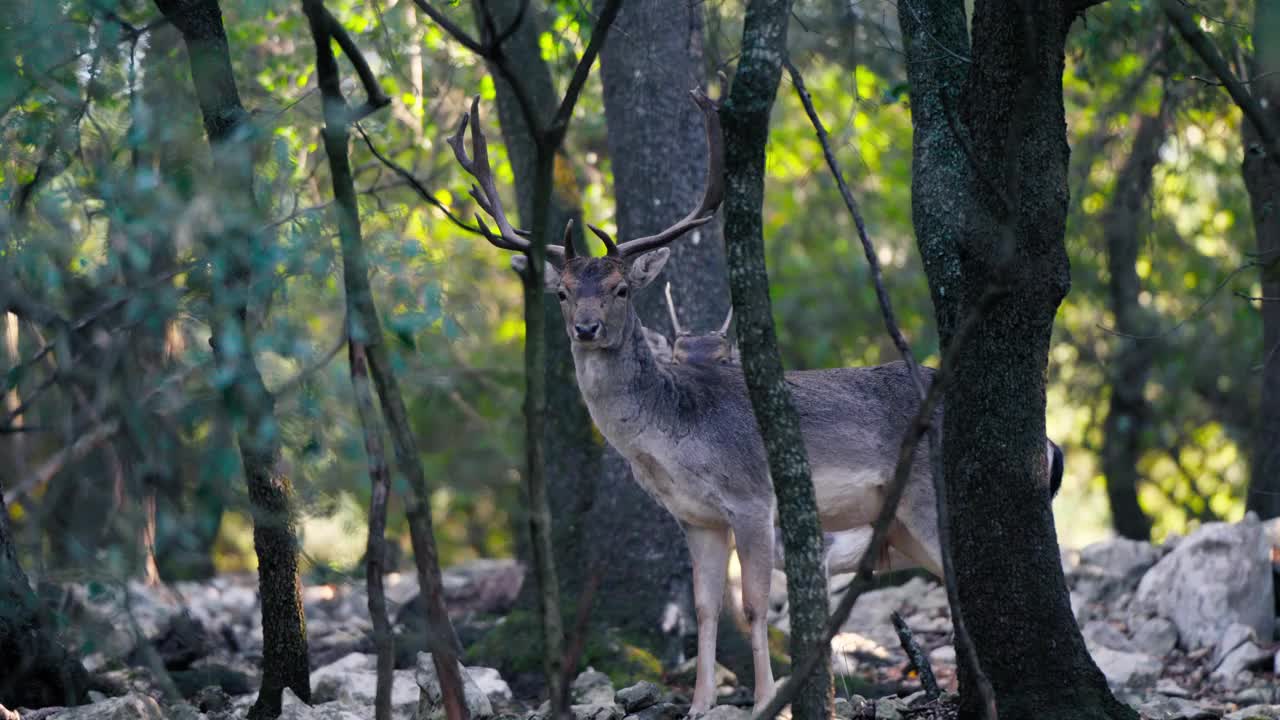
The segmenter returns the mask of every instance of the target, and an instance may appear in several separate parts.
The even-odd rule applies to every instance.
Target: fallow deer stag
[[[692,97],[703,113],[708,145],[708,176],[702,200],[687,216],[658,234],[616,243],[605,231],[591,227],[607,248],[605,257],[577,257],[571,243],[547,246],[546,289],[558,296],[572,350],[578,384],[591,415],[604,437],[630,462],[636,480],[676,518],[684,530],[693,565],[698,644],[692,715],[708,710],[714,701],[716,635],[732,532],[742,565],[742,603],[750,628],[757,707],[774,694],[766,621],[774,555],[776,508],[766,454],[740,367],[725,364],[659,362],[651,350],[630,295],[653,282],[669,257],[668,243],[712,220],[724,196],[723,143],[716,105],[698,90]],[[788,372],[787,379],[801,423],[822,525],[831,532],[867,528],[878,514],[893,474],[900,444],[919,403],[907,366],[900,362],[876,367]],[[478,122],[478,97],[449,142],[460,165],[475,178],[471,196],[496,224],[496,232],[479,223],[491,245],[519,253],[511,261],[518,273],[525,269],[530,241],[507,221],[489,164],[486,141]],[[940,576],[934,492],[928,459],[923,448],[916,453],[910,478],[888,537],[891,549]],[[468,123],[472,128],[471,155],[464,146]]]
[[[672,341],[656,331],[644,327],[646,339],[652,352],[659,361],[675,364],[717,364],[740,365],[740,355],[728,333],[733,314],[731,307],[720,329],[702,333],[696,333],[682,326],[671,290],[671,286],[668,282],[664,289],[667,308],[675,335]],[[839,532],[824,532],[824,548],[823,561],[828,574],[853,573],[871,541],[872,527],[863,527]],[[1047,441],[1046,448],[1050,466],[1051,494],[1055,496],[1060,486],[1062,471],[1062,457],[1060,448],[1051,441]],[[887,547],[876,567],[881,571],[913,568],[918,565],[891,547]],[[785,570],[780,533],[775,530],[775,570]]]

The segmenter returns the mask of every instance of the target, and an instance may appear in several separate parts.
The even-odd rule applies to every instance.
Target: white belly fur
[[[845,468],[821,467],[814,470],[812,476],[819,513],[824,530],[835,532],[867,525],[873,523],[883,502],[884,492],[888,479],[879,472],[872,470],[853,470]]]

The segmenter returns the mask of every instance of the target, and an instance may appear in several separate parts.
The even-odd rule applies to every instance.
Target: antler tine
[[[593,225],[588,224],[589,229],[605,244],[607,256],[616,256],[618,253],[618,247],[609,234],[600,228]]]
[[[692,98],[703,113],[708,145],[708,173],[704,194],[698,206],[683,219],[656,235],[637,238],[617,245],[618,254],[625,259],[668,244],[690,230],[712,220],[715,212],[723,200],[725,190],[724,181],[724,156],[723,137],[716,103],[709,99],[700,88],[691,91]]]
[[[718,333],[722,336],[727,336],[728,331],[733,317],[733,309],[731,305],[725,320]]]
[[[492,232],[477,213],[478,225],[488,241],[497,247],[508,250],[523,252],[529,250],[530,242],[519,235],[507,219],[494,181],[489,162],[486,139],[481,129],[479,115],[479,95],[473,98],[470,112],[463,115],[456,132],[448,140],[456,159],[463,169],[473,176],[477,182],[471,187],[471,194],[481,209],[492,218],[497,227],[497,233]],[[471,157],[466,156],[465,137],[468,125],[471,125],[472,147]]]
[[[667,282],[665,288],[665,294],[667,306],[674,331],[677,336],[686,334],[680,325],[677,315],[675,304],[672,297],[671,286],[670,282]]]
[[[560,253],[555,253],[553,249],[558,246],[547,246],[548,254],[558,254],[566,261],[573,259],[575,256],[575,250],[572,235],[574,224],[573,218],[569,218],[566,224],[563,235],[563,245],[560,249]]]

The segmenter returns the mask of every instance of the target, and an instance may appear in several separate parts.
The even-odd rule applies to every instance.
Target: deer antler
[[[479,228],[489,242],[496,247],[507,250],[527,253],[532,245],[527,238],[528,232],[514,228],[507,219],[493,176],[488,157],[487,142],[480,125],[479,108],[479,95],[473,98],[470,112],[463,114],[458,129],[448,140],[456,159],[463,169],[475,178],[470,193],[485,214],[489,215],[497,226],[497,234],[493,232],[477,212],[476,218]],[[547,256],[563,260],[567,256],[572,257],[572,251],[561,245],[547,245]],[[465,136],[469,124],[471,128],[472,142],[471,156],[468,157],[465,146]],[[565,231],[565,242],[570,244],[571,220]]]
[[[607,232],[593,225],[587,225],[591,231],[601,239],[605,246],[607,255],[617,255],[617,247],[612,238]]]
[[[656,235],[637,238],[616,245],[616,255],[622,258],[632,257],[666,245],[690,230],[711,221],[724,197],[724,156],[723,137],[718,114],[718,106],[698,88],[690,92],[692,97],[703,113],[708,145],[708,172],[704,194],[699,205],[684,218]]]
[[[677,315],[675,304],[672,298],[671,287],[670,281],[665,285],[665,294],[667,306],[674,332],[678,336],[687,334],[681,327]]]

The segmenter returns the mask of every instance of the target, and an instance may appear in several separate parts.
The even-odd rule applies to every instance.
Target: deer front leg
[[[695,690],[690,712],[691,717],[710,710],[715,698],[716,639],[727,570],[729,547],[729,532],[727,528],[714,529],[685,525],[684,528],[692,562],[695,607],[698,631]]]
[[[772,672],[768,638],[767,614],[774,559],[774,527],[770,517],[766,514],[762,519],[735,523],[734,532],[742,573],[742,599],[744,614],[749,626],[754,672],[754,700],[756,708],[762,708],[774,695],[774,678]]]

